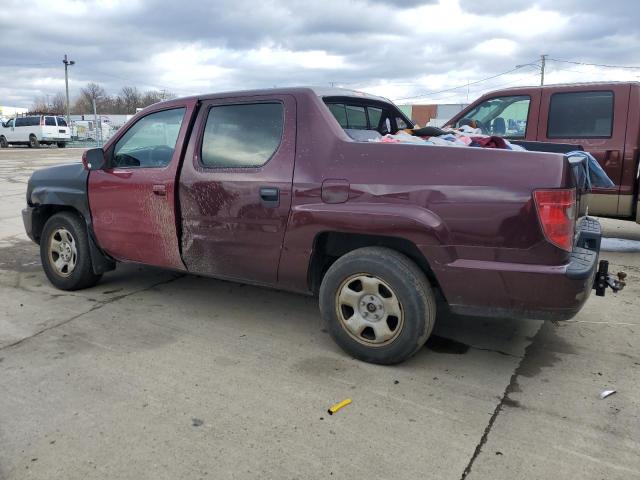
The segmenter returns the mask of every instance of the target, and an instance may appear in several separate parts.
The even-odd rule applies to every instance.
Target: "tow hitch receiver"
[[[607,260],[600,260],[597,273],[596,274],[593,287],[596,291],[596,296],[605,296],[605,292],[607,287],[611,288],[614,293],[623,289],[626,284],[625,280],[627,275],[625,272],[618,272],[617,276],[608,273],[609,263]]]

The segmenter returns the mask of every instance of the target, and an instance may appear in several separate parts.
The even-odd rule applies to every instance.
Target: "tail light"
[[[538,215],[544,234],[548,241],[562,249],[570,252],[572,248],[575,224],[576,200],[576,193],[575,189],[557,189],[553,190],[537,190],[533,192],[534,199]]]

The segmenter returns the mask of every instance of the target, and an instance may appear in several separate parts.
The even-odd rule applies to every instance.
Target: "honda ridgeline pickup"
[[[570,159],[562,154],[357,141],[368,133],[393,133],[412,122],[392,103],[383,98],[341,89],[290,88],[226,93],[177,99],[152,105],[138,114],[101,148],[85,151],[82,162],[38,170],[29,180],[23,218],[28,236],[39,244],[44,271],[54,286],[67,291],[90,287],[119,262],[132,262],[318,296],[322,318],[335,341],[352,356],[370,362],[390,364],[405,360],[422,347],[434,327],[437,298],[453,312],[483,316],[568,319],[577,313],[590,295],[596,274],[600,241],[600,223],[584,215],[583,190]]]

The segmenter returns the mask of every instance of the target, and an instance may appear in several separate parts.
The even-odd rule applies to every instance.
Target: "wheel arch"
[[[313,243],[313,252],[310,258],[308,272],[308,283],[311,291],[316,295],[319,291],[321,282],[328,268],[340,257],[359,248],[375,246],[388,248],[403,254],[417,264],[434,288],[441,293],[440,286],[428,260],[416,244],[405,238],[393,236],[335,231],[324,231],[317,234]]]
[[[95,274],[99,274],[115,269],[115,261],[99,248],[95,239],[90,223],[80,210],[70,205],[52,204],[45,204],[43,205],[38,205],[34,213],[32,220],[32,231],[33,237],[36,243],[40,244],[43,229],[48,220],[55,215],[59,213],[66,212],[72,213],[78,217],[86,227],[88,235],[89,247],[93,269]]]

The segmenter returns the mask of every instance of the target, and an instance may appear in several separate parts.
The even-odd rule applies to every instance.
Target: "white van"
[[[33,116],[16,117],[2,124],[2,128],[0,128],[0,148],[5,148],[12,144],[23,144],[33,148],[37,148],[42,144],[50,145],[55,144],[60,148],[64,148],[71,138],[70,130],[64,118],[53,116],[38,115]]]

